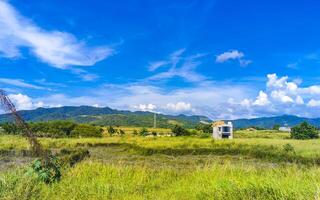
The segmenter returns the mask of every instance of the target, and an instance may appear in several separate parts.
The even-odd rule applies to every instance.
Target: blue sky
[[[308,117],[319,117],[320,99],[319,68],[320,56],[320,33],[319,18],[320,1],[278,1],[180,0],[146,0],[120,1],[82,0],[74,1],[50,0],[34,1],[0,0],[0,87],[6,90],[19,109],[33,109],[39,107],[53,107],[67,105],[109,106],[116,109],[145,110],[170,114],[193,114],[206,115],[214,119],[250,118],[254,117],[290,114]]]

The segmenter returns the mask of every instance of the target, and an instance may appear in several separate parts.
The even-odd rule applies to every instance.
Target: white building
[[[225,122],[221,121],[217,121],[212,124],[213,130],[213,132],[212,137],[216,139],[223,139],[221,138],[233,139],[233,126],[232,122],[228,122],[226,125]]]
[[[286,132],[291,132],[291,128],[289,127],[281,127],[280,126],[279,131]]]

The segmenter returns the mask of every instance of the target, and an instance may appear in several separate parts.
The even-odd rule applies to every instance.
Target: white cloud
[[[35,104],[29,96],[25,95],[18,93],[20,94],[9,94],[8,96],[12,102],[13,102],[17,109],[18,110],[28,110],[33,109],[39,107],[43,107],[44,105],[43,101],[35,102]]]
[[[240,104],[241,106],[246,107],[250,107],[251,104],[251,100],[247,99],[245,99],[241,101]]]
[[[288,96],[287,96],[285,91],[276,90],[271,92],[271,97],[276,100],[281,101],[283,103],[292,103],[294,102],[292,98]]]
[[[262,91],[260,91],[259,94],[256,99],[253,103],[253,105],[262,106],[268,105],[270,103],[268,99],[268,95]]]
[[[230,50],[232,51],[228,51],[216,56],[216,62],[218,63],[222,63],[226,62],[230,60],[238,60],[240,66],[244,67],[252,63],[252,61],[250,60],[243,59],[244,55],[245,57],[244,53],[237,50]]]
[[[268,113],[270,115],[290,114],[307,117],[319,117],[318,111],[312,107],[320,107],[320,102],[319,98],[320,90],[320,85],[314,85],[301,87],[302,80],[293,82],[294,81],[289,81],[289,77],[287,76],[278,77],[276,74],[268,74],[267,76],[268,80],[266,84],[266,91],[260,91],[259,95],[256,100],[246,99],[233,104],[233,106],[240,106],[245,109],[250,113],[259,116],[264,113],[264,114]],[[266,105],[263,110],[257,108],[256,105]],[[239,107],[238,110],[242,110]]]
[[[268,78],[267,87],[272,88],[282,88],[286,86],[287,81],[288,77],[286,76],[282,77],[278,79],[277,75],[275,74],[268,74],[267,77]]]
[[[0,78],[0,83],[5,83],[3,84],[14,86],[23,88],[36,89],[45,90],[46,88],[39,86],[27,83],[25,81],[18,79],[12,79],[4,78]]]
[[[309,87],[303,88],[300,89],[301,93],[307,94],[314,95],[320,94],[320,86],[318,85],[314,85]]]
[[[245,67],[252,63],[254,61],[250,60],[244,60],[240,59],[239,62],[241,67]]]
[[[192,110],[192,107],[190,103],[182,102],[178,102],[176,103],[169,103],[166,105],[166,109],[168,109],[175,112],[188,111]]]
[[[297,84],[293,82],[288,82],[287,85],[287,89],[292,92],[296,92],[298,88]]]
[[[149,71],[154,71],[163,66],[168,64],[168,61],[154,61],[156,62],[152,62],[150,63],[148,69],[149,67]]]
[[[304,101],[302,97],[298,95],[295,100],[296,104],[300,105],[304,104]]]
[[[91,105],[108,106],[118,109],[123,109],[149,111],[167,114],[174,114],[205,115],[215,119],[225,119],[248,118],[275,115],[292,114],[307,117],[319,117],[318,110],[314,107],[320,107],[319,95],[315,94],[307,93],[305,89],[315,88],[311,86],[302,87],[297,84],[295,86],[291,84],[288,77],[285,77],[286,81],[281,77],[277,77],[271,85],[264,90],[259,91],[257,96],[257,90],[248,85],[242,85],[211,82],[207,81],[206,84],[200,84],[178,89],[167,89],[153,85],[148,82],[142,82],[119,85],[106,84],[96,88],[87,90],[78,96],[70,96],[63,94],[56,94],[33,99],[31,102],[26,98],[18,104],[26,108],[38,107],[41,104],[46,107],[52,107],[64,105]],[[39,104],[36,102],[44,102]]]
[[[244,57],[244,54],[243,53],[237,50],[233,50],[231,51],[225,52],[217,56],[216,57],[216,62],[221,63],[225,62],[229,60],[242,59],[240,58]]]
[[[320,100],[316,100],[312,99],[307,103],[307,106],[312,107],[319,107],[320,105]]]
[[[172,90],[165,89],[157,86],[149,85],[146,83],[130,83],[132,84],[116,85],[106,85],[85,92],[85,95],[75,96],[69,96],[61,94],[50,95],[35,99],[35,101],[43,101],[46,106],[60,105],[91,105],[98,104],[101,106],[107,106],[118,109],[141,110],[156,112],[160,112],[166,114],[189,114],[206,115],[215,118],[222,118],[225,112],[224,110],[227,100],[232,97],[245,98],[249,94],[253,92],[249,89],[240,85],[234,85],[230,86],[226,85],[218,85],[215,83],[208,83],[204,85],[187,88]],[[238,114],[235,111],[233,118]]]
[[[133,107],[136,109],[142,111],[154,111],[157,107],[156,105],[152,104],[140,104]]]
[[[84,41],[79,41],[72,35],[68,33],[59,31],[48,31],[41,28],[25,17],[21,15],[6,1],[0,0],[0,51],[3,57],[11,58],[20,57],[21,55],[20,48],[28,47],[37,58],[57,68],[66,68],[69,66],[91,66],[100,61],[113,54],[113,49],[105,46],[91,48],[86,45]]]

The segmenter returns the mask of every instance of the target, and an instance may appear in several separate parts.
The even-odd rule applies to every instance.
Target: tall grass
[[[128,137],[83,138],[77,139],[65,138],[57,139],[41,138],[40,141],[46,149],[59,149],[64,148],[71,149],[80,147],[113,146],[111,145],[125,147],[129,150],[133,150],[137,153],[145,155],[162,154],[175,156],[184,155],[238,155],[267,160],[316,164],[320,164],[320,140],[304,140],[304,141],[288,139],[276,139],[254,138],[240,138],[232,140],[214,140],[210,138],[182,137],[164,137],[160,138],[156,137],[150,138],[126,136]],[[28,143],[24,138],[17,136],[0,136],[0,153],[8,153],[8,151],[15,151],[23,154],[24,150],[28,149]],[[290,144],[293,148],[295,152],[288,152],[284,151],[284,146]]]
[[[287,139],[283,133],[261,132],[263,138],[258,138],[258,133],[243,132],[240,137],[233,140],[213,140],[209,138],[187,137],[135,137],[131,136],[119,137],[89,138],[63,138],[57,139],[41,138],[40,143],[47,149],[66,152],[84,147],[89,149],[92,153],[92,157],[88,158],[72,167],[67,167],[63,173],[61,181],[48,185],[31,176],[26,175],[26,168],[9,170],[0,174],[0,199],[123,199],[180,199],[250,199],[320,199],[320,185],[320,140],[306,140],[302,141]],[[28,144],[26,140],[19,136],[0,135],[0,155],[4,153],[21,152],[28,150]],[[236,158],[236,160],[224,159],[229,157]],[[103,161],[110,158],[110,162]]]
[[[296,166],[271,168],[259,168],[240,165],[215,165],[191,171],[168,169],[151,169],[137,166],[133,167],[105,165],[93,162],[84,162],[65,172],[63,179],[59,182],[49,185],[44,184],[31,177],[24,176],[22,170],[18,173],[12,173],[1,176],[0,183],[0,198],[5,199],[74,199],[176,199],[238,199],[261,199],[265,200],[270,199],[319,199],[320,169],[316,168],[301,169]]]

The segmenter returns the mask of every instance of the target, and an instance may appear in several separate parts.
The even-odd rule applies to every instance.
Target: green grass
[[[296,140],[288,139],[288,133],[272,131],[237,131],[233,140],[214,140],[210,138],[190,137],[142,137],[129,135],[122,137],[84,138],[61,138],[57,139],[41,138],[40,142],[45,148],[53,150],[85,148],[89,149],[91,156],[79,163],[75,167],[64,169],[61,181],[50,185],[45,184],[35,178],[25,175],[26,165],[19,168],[6,169],[0,176],[0,199],[139,199],[320,199],[320,139],[312,140]],[[28,150],[28,144],[26,140],[19,136],[0,135],[0,153],[4,155],[11,152],[22,152]],[[283,147],[289,143],[295,151],[286,152]],[[124,128],[125,132],[130,132],[133,128]]]
[[[65,172],[63,178],[60,182],[49,185],[44,184],[31,177],[25,177],[21,171],[18,174],[20,178],[17,180],[17,173],[10,173],[1,177],[0,186],[2,186],[0,190],[0,197],[4,199],[96,199],[193,199],[305,199],[315,199],[319,198],[320,169],[316,168],[299,168],[295,166],[274,168],[258,168],[239,165],[232,165],[228,164],[220,165],[215,165],[190,171],[185,171],[169,169],[151,169],[143,167],[113,166],[94,162],[86,161]]]
[[[290,138],[290,133],[286,132],[282,132],[274,130],[256,130],[252,131],[244,130],[239,130],[235,132],[235,138],[260,138],[277,139],[286,139]]]

